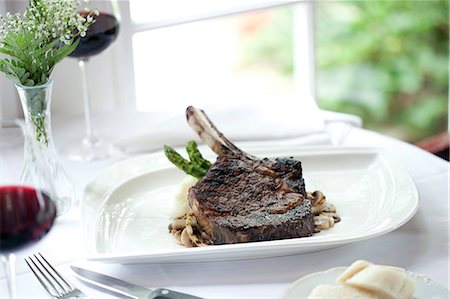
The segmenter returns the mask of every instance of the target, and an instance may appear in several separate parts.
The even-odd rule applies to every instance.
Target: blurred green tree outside
[[[317,92],[319,105],[325,109],[356,114],[363,118],[365,127],[381,131],[407,141],[414,142],[437,133],[447,130],[448,111],[449,23],[449,1],[340,1],[338,2],[318,2],[316,8]]]
[[[316,1],[315,19],[317,99],[319,106],[324,109],[359,115],[363,119],[364,127],[378,131],[410,142],[414,142],[448,129],[449,45],[449,2],[444,0],[414,1]],[[292,34],[293,6],[288,6],[271,10],[271,21],[261,28],[248,45],[245,63],[269,63],[287,78],[292,77],[293,67],[293,49]]]

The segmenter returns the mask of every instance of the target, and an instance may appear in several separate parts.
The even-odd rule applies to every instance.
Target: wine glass
[[[88,81],[88,75],[87,66],[90,57],[99,54],[109,47],[115,40],[118,34],[120,17],[118,2],[114,0],[105,1],[107,0],[98,1],[94,0],[89,2],[90,8],[98,12],[98,15],[93,15],[95,21],[88,29],[86,36],[80,38],[77,48],[68,56],[78,58],[78,64],[81,72],[83,99],[85,126],[85,136],[77,145],[69,145],[67,155],[69,159],[84,161],[90,161],[102,159],[107,157],[107,147],[103,140],[99,137],[92,120],[92,109]],[[80,8],[80,14],[85,17],[91,13],[87,12]]]
[[[50,231],[56,217],[56,205],[45,190],[41,190],[37,187],[37,178],[28,175],[26,179],[22,176],[23,162],[23,156],[20,152],[20,145],[14,143],[8,144],[3,142],[0,147],[0,256],[2,267],[5,271],[9,295],[10,298],[15,298],[15,258],[14,251],[38,241]]]

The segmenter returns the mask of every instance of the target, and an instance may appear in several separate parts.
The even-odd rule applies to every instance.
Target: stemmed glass
[[[95,21],[89,28],[85,37],[81,38],[77,48],[68,56],[78,58],[78,64],[81,72],[84,112],[86,134],[82,141],[74,145],[69,146],[66,155],[69,159],[83,161],[91,161],[101,159],[107,157],[107,147],[103,140],[99,137],[92,120],[92,109],[88,81],[88,73],[86,69],[90,57],[98,54],[102,52],[114,42],[118,34],[119,30],[120,13],[117,0],[107,0],[98,1],[94,0],[89,2],[90,8],[98,12],[98,15],[93,15]],[[90,14],[81,9],[80,15],[87,17]]]
[[[47,192],[36,187],[39,179],[28,175],[26,179],[22,176],[23,162],[23,155],[17,155],[17,145],[3,142],[0,145],[0,252],[2,269],[5,269],[9,295],[10,299],[15,297],[15,258],[14,251],[38,241],[50,230],[56,217],[56,205],[51,199]],[[22,125],[23,133],[27,135],[25,125]]]

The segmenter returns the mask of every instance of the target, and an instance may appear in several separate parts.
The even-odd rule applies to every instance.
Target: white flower
[[[43,45],[53,42],[56,38],[66,44],[71,43],[77,35],[85,36],[88,27],[94,21],[92,16],[97,14],[93,12],[86,17],[81,16],[77,11],[80,6],[80,0],[36,0],[31,2],[28,8],[22,15],[7,13],[3,16],[0,16],[0,43],[9,32],[13,32],[17,33],[26,31],[31,32],[38,38],[43,37]]]

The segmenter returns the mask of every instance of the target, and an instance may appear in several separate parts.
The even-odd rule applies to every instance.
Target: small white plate
[[[178,245],[168,231],[168,225],[171,221],[171,212],[174,206],[177,189],[185,175],[168,161],[162,152],[128,159],[104,170],[86,187],[81,206],[82,225],[89,258],[93,260],[97,260],[126,263],[165,262],[184,262],[269,257],[316,251],[339,246],[385,234],[401,226],[415,214],[418,208],[418,194],[413,182],[408,173],[387,155],[379,150],[372,148],[337,148],[327,147],[299,149],[295,148],[261,147],[243,149],[259,157],[275,157],[292,156],[302,162],[306,187],[307,191],[321,190],[327,197],[328,201],[336,205],[338,213],[342,220],[333,228],[306,238],[211,246],[196,248],[186,248]],[[212,162],[216,157],[203,146],[201,149]]]
[[[317,286],[321,284],[336,284],[336,279],[347,267],[337,267],[325,271],[313,273],[300,278],[289,286],[284,293],[281,299],[307,299],[312,290]],[[414,295],[414,299],[448,299],[450,294],[446,288],[434,282],[430,279],[420,274],[407,271],[407,274],[414,280],[416,288]]]

